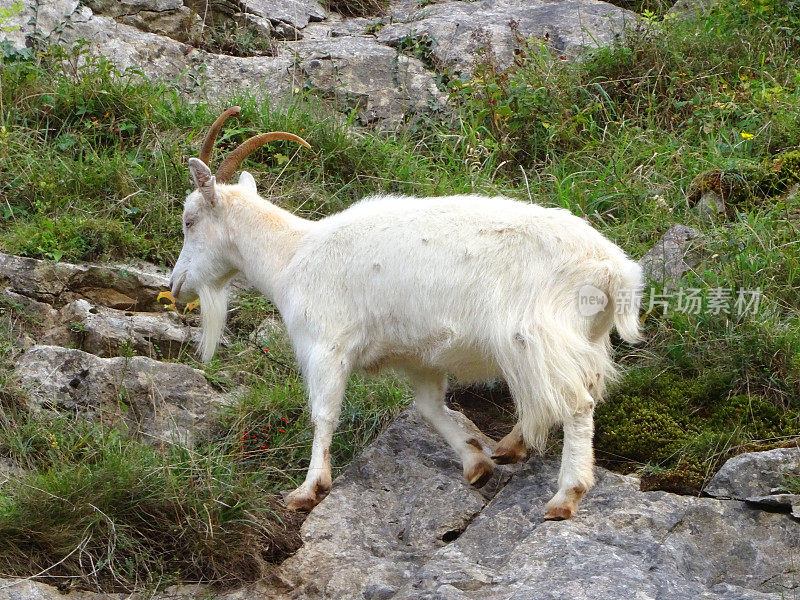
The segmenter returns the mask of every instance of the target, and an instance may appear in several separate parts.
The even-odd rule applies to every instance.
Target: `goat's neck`
[[[231,226],[231,235],[237,254],[236,260],[238,269],[245,275],[249,282],[270,299],[274,300],[278,280],[295,253],[301,240],[311,228],[312,222],[302,219],[262,198],[255,198],[239,203],[230,211],[229,222]]]

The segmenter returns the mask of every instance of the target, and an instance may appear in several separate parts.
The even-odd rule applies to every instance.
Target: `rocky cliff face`
[[[508,65],[519,42],[532,36],[545,40],[563,58],[575,58],[585,50],[611,43],[633,19],[633,13],[598,0],[483,0],[479,2],[398,0],[383,15],[367,18],[346,18],[323,9],[316,0],[231,0],[197,4],[187,0],[41,0],[14,17],[0,36],[22,49],[33,34],[66,46],[80,39],[89,41],[88,51],[111,59],[120,69],[137,68],[149,78],[173,82],[191,97],[209,99],[224,97],[242,89],[275,101],[311,90],[328,99],[345,112],[356,109],[362,123],[391,128],[405,120],[446,110],[445,96],[436,83],[441,73],[470,74],[481,48],[500,66]],[[207,50],[213,29],[246,33],[249,41],[238,53],[251,56],[232,56]]]
[[[153,267],[141,269],[130,266],[70,265],[0,254],[0,298],[25,310],[33,322],[17,331],[16,344],[25,350],[18,359],[15,371],[20,383],[27,389],[28,409],[33,410],[54,410],[78,415],[85,419],[107,422],[118,421],[156,444],[175,442],[188,443],[224,398],[207,381],[202,372],[184,365],[160,361],[174,356],[199,334],[189,318],[165,311],[156,301],[157,294],[168,287],[168,277]]]
[[[577,515],[571,521],[553,522],[542,520],[544,503],[554,493],[559,461],[553,457],[533,457],[523,467],[500,467],[485,491],[473,490],[461,481],[455,459],[413,410],[403,415],[336,481],[329,497],[312,512],[301,529],[304,546],[281,566],[285,589],[259,587],[257,593],[273,599],[517,599],[699,598],[740,600],[790,597],[797,592],[796,561],[800,536],[800,524],[787,513],[759,510],[742,501],[683,496],[662,492],[640,492],[638,479],[597,468],[597,484],[586,497]],[[739,479],[762,481],[763,488],[789,464],[800,462],[800,448],[782,450],[780,458],[763,452],[736,458],[752,467],[737,470]]]

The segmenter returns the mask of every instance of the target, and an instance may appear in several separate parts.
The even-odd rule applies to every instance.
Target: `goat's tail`
[[[581,318],[578,302],[578,279],[553,283],[546,289],[539,290],[525,307],[510,313],[523,316],[519,321],[506,323],[504,340],[496,341],[496,357],[515,401],[520,426],[526,446],[542,450],[551,427],[563,422],[601,397],[607,381],[615,377],[616,372],[612,359],[608,333],[613,324],[625,341],[634,342],[640,339],[639,309],[642,284],[642,271],[638,264],[624,257],[617,257],[587,266],[583,272],[596,288],[603,290],[608,300],[604,310],[591,319]]]
[[[609,283],[608,290],[609,304],[606,309],[613,312],[613,323],[621,337],[626,341],[633,344],[642,340],[639,313],[643,284],[643,271],[639,264],[626,258],[616,262],[613,268],[609,269]]]

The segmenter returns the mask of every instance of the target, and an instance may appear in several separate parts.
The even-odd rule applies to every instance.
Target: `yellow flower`
[[[169,310],[176,311],[175,301],[170,291],[163,291],[158,294],[156,299],[157,303],[162,304],[161,301],[165,299],[169,302],[165,304],[165,308]]]
[[[741,136],[744,140],[748,140],[754,137],[754,135],[749,133],[743,132],[741,132]]]
[[[162,304],[161,300],[165,300],[168,302],[163,304],[167,310],[177,312],[175,301],[170,291],[163,291],[158,294],[156,299],[157,303]],[[199,306],[199,300],[197,300],[187,304],[184,309],[184,314],[189,313]]]

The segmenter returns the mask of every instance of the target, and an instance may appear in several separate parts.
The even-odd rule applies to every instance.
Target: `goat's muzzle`
[[[170,280],[170,287],[173,298],[177,300],[179,296],[181,288],[185,281],[186,277],[186,273],[183,273],[178,280],[176,285],[174,282],[174,273]]]

